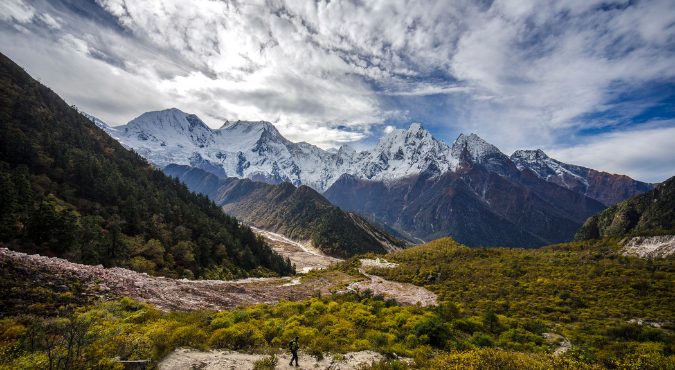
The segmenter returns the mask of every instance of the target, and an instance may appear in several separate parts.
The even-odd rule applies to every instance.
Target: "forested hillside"
[[[186,186],[155,169],[138,155],[127,150],[49,89],[33,79],[21,68],[0,54],[0,244],[16,250],[64,257],[76,262],[128,267],[138,271],[173,277],[188,277],[232,278],[236,276],[289,274],[294,272],[290,262],[272,251],[270,247],[234,218],[226,215],[205,196],[190,192]]]
[[[296,240],[311,241],[312,245],[328,255],[339,257],[350,257],[356,254],[373,253],[383,253],[404,248],[404,243],[375,227],[359,216],[344,211],[333,205],[320,194],[307,186],[296,187],[287,182],[276,185],[245,179],[230,178],[222,179],[201,169],[188,166],[170,165],[164,168],[164,172],[183,181],[193,190],[207,195],[223,208],[225,212],[240,219],[248,224],[271,231],[277,232]]]
[[[666,233],[675,234],[675,177],[672,177],[652,190],[628,199],[590,217],[578,231],[575,237],[575,241],[580,241],[600,238],[608,236],[616,236],[637,233],[642,235],[661,234]]]

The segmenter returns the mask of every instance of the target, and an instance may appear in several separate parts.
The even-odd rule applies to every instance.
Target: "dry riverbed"
[[[0,248],[0,266],[24,266],[26,271],[35,271],[40,279],[55,280],[55,288],[62,278],[79,280],[88,287],[88,295],[93,295],[105,300],[109,300],[124,296],[153,305],[161,311],[208,309],[217,311],[234,309],[238,306],[245,306],[265,303],[273,305],[284,299],[291,301],[301,301],[311,298],[317,291],[327,295],[348,285],[350,289],[363,291],[370,288],[375,294],[383,294],[405,304],[415,304],[419,301],[423,306],[435,304],[436,296],[423,288],[412,285],[387,281],[376,276],[371,276],[360,270],[365,278],[357,278],[338,271],[328,271],[318,275],[277,278],[249,279],[234,281],[206,280],[179,280],[161,277],[156,277],[122,268],[107,268],[73,263],[63,259],[14,252],[5,248]],[[277,242],[277,248],[284,251],[296,263],[304,262],[304,267],[325,268],[338,261],[333,258],[322,256],[287,242]],[[9,264],[2,261],[12,261]]]

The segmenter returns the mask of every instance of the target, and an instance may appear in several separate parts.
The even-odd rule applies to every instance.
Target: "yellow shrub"
[[[213,333],[208,342],[211,347],[220,348],[242,349],[244,348],[264,345],[266,342],[260,330],[255,326],[249,323],[239,323],[231,327],[217,330]]]

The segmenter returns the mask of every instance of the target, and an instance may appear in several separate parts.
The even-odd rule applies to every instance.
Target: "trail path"
[[[419,303],[423,306],[437,305],[437,295],[429,291],[425,288],[406,283],[400,283],[386,280],[378,276],[367,274],[363,267],[376,267],[391,268],[397,265],[378,259],[376,260],[361,259],[362,267],[358,271],[369,279],[353,283],[348,286],[347,290],[358,290],[362,292],[369,288],[375,295],[382,294],[395,298],[400,303],[413,305]]]
[[[267,356],[262,355],[246,354],[228,351],[214,351],[204,352],[187,349],[177,349],[166,357],[159,365],[159,370],[181,370],[192,369],[219,370],[226,369],[249,370],[254,368],[254,362]],[[327,355],[321,362],[307,355],[299,354],[299,367],[289,366],[290,354],[277,354],[278,362],[276,369],[306,369],[355,370],[362,364],[369,364],[382,360],[383,356],[373,351],[350,352],[339,358]]]

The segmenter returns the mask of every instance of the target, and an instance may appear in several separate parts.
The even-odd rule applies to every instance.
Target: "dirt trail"
[[[348,286],[347,290],[358,290],[362,292],[369,288],[375,295],[382,294],[393,297],[400,303],[413,305],[419,303],[423,306],[437,305],[437,295],[429,291],[425,288],[406,283],[400,283],[386,280],[378,276],[367,274],[364,268],[372,267],[389,268],[396,267],[397,265],[378,258],[377,260],[362,259],[361,262],[363,267],[359,269],[360,273],[370,279],[352,283]]]
[[[159,364],[159,370],[178,370],[193,369],[216,370],[227,369],[249,370],[254,368],[254,362],[267,356],[257,355],[226,351],[214,351],[204,352],[187,349],[177,349],[162,360]],[[283,354],[277,355],[278,363],[275,369],[305,369],[356,370],[361,365],[380,361],[384,356],[372,351],[359,351],[337,356],[326,356],[321,362],[307,355],[299,354],[299,367],[289,366],[290,354]]]

